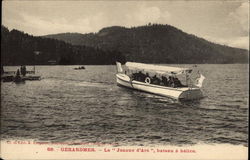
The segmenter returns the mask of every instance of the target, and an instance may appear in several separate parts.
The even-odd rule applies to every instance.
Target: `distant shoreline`
[[[204,65],[206,64],[211,65],[215,64],[213,65],[222,65],[237,64],[250,64],[248,63],[186,63],[180,64],[176,63],[147,63],[150,64],[154,64],[158,65],[159,64],[159,65],[163,64],[163,65],[167,64],[174,65]],[[93,66],[91,65],[100,66],[104,65],[106,66],[110,65],[111,66],[116,64],[78,64],[62,65],[58,64],[54,65],[46,64],[29,64],[25,66]],[[20,66],[24,64],[19,64],[21,65],[2,65],[5,66],[11,66],[15,67],[16,66]]]

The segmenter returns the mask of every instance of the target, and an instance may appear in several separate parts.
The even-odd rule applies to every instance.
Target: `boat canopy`
[[[191,73],[192,71],[192,69],[188,68],[171,67],[167,66],[159,65],[148,64],[140,63],[131,62],[127,62],[125,65],[129,68],[127,69],[133,70],[137,70],[144,71],[153,72],[161,74],[178,74]]]

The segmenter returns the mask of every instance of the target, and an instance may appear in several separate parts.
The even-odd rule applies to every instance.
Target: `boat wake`
[[[87,81],[72,79],[63,79],[56,77],[46,77],[48,78],[44,79],[44,82],[51,83],[65,83],[69,85],[80,86],[95,87],[109,87],[115,83],[105,82],[95,82]]]
[[[95,82],[91,82],[83,81],[85,82],[74,83],[75,86],[80,86],[95,87],[104,87],[102,88],[110,87],[106,85],[108,84]]]

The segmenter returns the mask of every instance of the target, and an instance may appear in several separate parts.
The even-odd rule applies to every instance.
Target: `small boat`
[[[40,80],[41,80],[41,76],[27,75],[29,76],[23,76],[22,79],[31,81]]]
[[[81,66],[77,68],[74,68],[74,70],[82,70],[86,68],[83,66]]]
[[[1,77],[1,81],[6,82],[12,82],[14,80],[14,76],[12,75],[2,75]]]
[[[203,80],[206,78],[199,73],[200,77],[197,79],[196,84],[190,84],[191,81],[189,77],[192,73],[192,69],[188,68],[184,68],[164,66],[148,64],[129,62],[125,63],[125,72],[120,64],[122,63],[117,62],[117,72],[116,77],[117,85],[133,89],[150,93],[162,96],[164,96],[179,100],[190,100],[201,99],[203,96],[201,89]],[[175,81],[177,76],[178,75],[184,75],[186,81],[186,85],[182,85],[180,81],[176,81],[180,84],[175,85]],[[166,80],[164,84],[163,78],[169,75],[169,80]],[[149,75],[155,75],[155,80],[159,79],[157,83],[154,82],[154,78]],[[158,77],[162,77],[162,79],[156,78],[156,74]]]

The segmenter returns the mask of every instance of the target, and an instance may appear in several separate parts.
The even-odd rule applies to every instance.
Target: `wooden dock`
[[[6,82],[13,82],[15,77],[16,72],[14,71],[7,71],[9,72],[4,72],[3,76],[2,74],[1,77],[1,81]],[[24,76],[20,75],[21,79],[25,81],[26,80],[32,81],[37,80],[41,80],[41,76],[33,75],[26,75]],[[34,74],[36,72],[32,71],[27,71],[26,73],[30,74]]]

